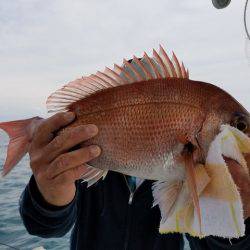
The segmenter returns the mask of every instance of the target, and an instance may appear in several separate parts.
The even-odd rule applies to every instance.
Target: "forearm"
[[[30,234],[46,238],[53,237],[60,237],[66,234],[70,229],[74,223],[76,218],[76,204],[77,194],[72,202],[68,205],[63,207],[59,207],[53,206],[49,204],[44,200],[37,187],[34,177],[32,177],[29,183],[26,187],[21,197],[20,202],[20,214],[22,218],[24,224],[27,230]]]

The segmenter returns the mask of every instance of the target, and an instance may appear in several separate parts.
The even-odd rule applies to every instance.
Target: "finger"
[[[74,168],[68,170],[59,175],[54,179],[56,184],[62,185],[63,184],[69,184],[73,183],[77,180],[81,179],[81,177],[84,173],[88,171],[87,167],[85,165],[81,165]]]
[[[68,170],[88,162],[96,157],[100,155],[101,151],[100,147],[96,146],[97,145],[93,145],[83,148],[67,153],[63,154],[58,157],[52,162],[47,170],[47,174],[49,179],[53,179],[54,178],[60,174]]]
[[[54,136],[53,132],[55,132],[59,130],[61,128],[67,125],[73,121],[75,117],[75,114],[72,112],[66,112],[64,113],[59,113],[43,121],[37,129],[33,139],[33,143],[40,146],[40,145],[44,145],[48,143],[52,140]]]
[[[45,156],[46,154],[47,156],[47,160],[52,161],[60,155],[75,146],[82,142],[86,141],[94,136],[98,133],[98,128],[94,125],[90,124],[88,125],[83,125],[76,127],[70,129],[65,131],[59,135],[54,138],[44,149]]]

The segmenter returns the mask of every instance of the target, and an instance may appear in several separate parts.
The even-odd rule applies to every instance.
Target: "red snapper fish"
[[[139,60],[135,55],[131,61],[124,60],[122,66],[114,65],[114,69],[106,68],[104,72],[99,71],[95,74],[72,81],[51,95],[47,100],[47,105],[49,112],[73,111],[76,115],[75,121],[57,133],[63,133],[73,127],[85,124],[97,124],[100,133],[80,146],[96,144],[102,148],[102,154],[98,158],[89,162],[81,178],[91,185],[105,177],[108,171],[113,171],[146,179],[155,180],[152,189],[154,200],[154,204],[159,206],[161,212],[160,233],[180,232],[202,237],[210,235],[215,235],[227,238],[239,237],[243,236],[245,230],[241,197],[226,164],[224,157],[230,158],[238,162],[248,176],[248,168],[244,155],[250,153],[250,114],[234,98],[223,90],[211,84],[189,79],[189,72],[174,54],[171,60],[161,45],[158,53],[154,50],[151,58],[145,53]],[[20,160],[28,151],[34,128],[38,125],[41,118],[35,117],[31,119],[0,123],[0,127],[7,132],[10,138],[6,161],[4,165],[2,175],[6,175]]]

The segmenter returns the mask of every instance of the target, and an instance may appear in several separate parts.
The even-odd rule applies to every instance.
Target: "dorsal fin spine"
[[[170,76],[166,67],[162,60],[162,59],[159,55],[155,50],[153,50],[153,54],[161,68],[162,72],[163,72],[165,77],[169,77]]]
[[[95,87],[99,90],[101,90],[103,87],[104,86],[95,81],[90,77],[87,77],[89,78],[85,80],[89,82],[89,84],[93,84],[91,85]]]
[[[97,71],[96,75],[103,79],[105,81],[111,86],[109,87],[113,87],[117,86],[117,83],[113,80],[115,79],[112,79],[102,72],[98,71]]]
[[[95,89],[94,89],[91,87],[93,85],[88,84],[91,86],[87,86],[80,85],[82,84],[78,81],[78,82],[73,83],[75,82],[73,82],[68,85],[72,88],[74,88],[78,90],[82,93],[85,93],[83,92],[87,91],[91,93],[92,92],[97,90]]]
[[[97,71],[100,73],[101,73],[105,80],[106,80],[114,87],[119,85],[119,81],[118,83],[114,78],[107,74],[106,74],[105,70],[104,72]]]
[[[67,104],[72,102],[72,100],[67,100],[61,99],[53,98],[53,102],[56,103],[67,103]],[[48,100],[47,103],[49,105],[50,100]]]
[[[46,104],[50,112],[66,111],[71,104],[84,98],[94,93],[103,89],[116,87],[120,85],[130,84],[138,82],[156,79],[161,79],[174,77],[183,78],[189,78],[189,72],[181,62],[181,64],[174,53],[171,61],[168,55],[160,44],[159,52],[153,49],[153,57],[149,57],[146,52],[140,60],[135,55],[130,63],[125,58],[123,68],[115,63],[113,69],[106,67],[104,72],[99,71],[95,74],[91,74],[90,76],[80,78],[67,84],[48,97]]]
[[[99,80],[97,76],[93,74],[92,74],[87,78],[89,78],[94,82],[98,83],[99,84],[101,88],[106,88],[107,86],[103,81]]]
[[[75,101],[73,100],[78,100],[78,98],[76,97],[68,96],[67,94],[67,96],[60,94],[52,94],[52,95],[48,97],[47,102],[51,100],[56,98],[66,100]]]
[[[86,88],[92,90],[90,91],[95,91],[102,88],[99,87],[101,86],[95,86],[97,85],[93,84],[90,78],[82,77],[76,84],[75,82],[76,86],[77,86],[81,89],[83,90],[86,89]],[[74,86],[74,82],[72,82],[72,86]]]
[[[123,67],[122,67],[124,72],[126,71],[131,77],[133,80],[132,82],[137,82],[138,80],[136,74],[135,75],[134,70],[131,66],[130,63],[128,63],[124,58],[123,61]],[[132,71],[132,75],[131,73]]]
[[[143,77],[132,64],[133,63],[129,63],[126,59],[123,59],[123,62],[125,65],[126,66],[133,72],[136,78],[135,77],[135,81],[142,81],[144,80]]]
[[[165,65],[169,67],[169,73],[171,77],[177,77],[177,75],[175,69],[175,68],[172,62],[165,51],[161,45],[160,46],[160,54],[162,54],[162,59],[165,64]]]
[[[150,59],[146,52],[144,52],[144,56],[143,57],[148,63],[152,68],[153,71],[155,75],[154,79],[160,78],[161,76],[159,72],[155,66],[151,58]]]
[[[77,88],[73,88],[69,86],[71,85],[65,85],[64,87],[63,85],[62,91],[73,93],[77,95],[81,95],[82,94],[80,90],[79,92]]]
[[[102,82],[103,83],[105,87],[114,87],[104,79],[103,78],[98,76],[98,74],[95,75],[92,75],[92,77],[98,81]]]
[[[58,94],[61,94],[62,96],[66,96],[65,95],[77,98],[80,98],[80,95],[76,93],[72,93],[71,91],[67,91],[62,89],[60,90],[58,90]]]
[[[61,108],[49,108],[48,106],[47,110],[48,108],[48,113],[53,113],[62,112],[66,112],[67,111],[67,107]]]
[[[123,68],[116,64],[114,64],[115,69],[120,71],[120,75],[122,72],[127,79],[128,79],[129,83],[132,83],[134,80],[132,76],[125,70]]]
[[[181,68],[180,64],[174,52],[172,52],[173,56],[173,60],[175,63],[177,71],[177,77],[180,78],[182,77]]]
[[[141,69],[144,73],[146,78],[146,80],[152,79],[152,75],[150,73],[140,60],[135,56],[133,56],[133,60]]]
[[[110,77],[112,76],[119,84],[121,84],[125,81],[127,80],[125,79],[123,79],[119,76],[121,75],[118,75],[115,71],[110,69],[111,68],[106,67],[105,70],[106,72],[107,70],[107,74],[111,76]]]

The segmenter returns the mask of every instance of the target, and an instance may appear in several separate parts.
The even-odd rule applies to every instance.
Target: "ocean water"
[[[70,235],[69,233],[62,238],[45,239],[38,237],[29,235],[23,225],[19,214],[18,207],[19,198],[26,185],[29,180],[31,173],[29,166],[29,158],[26,156],[10,174],[2,180],[0,182],[0,250],[8,250],[12,248],[1,245],[1,243],[9,245],[18,249],[28,250],[42,245],[46,249],[53,249],[57,250],[69,249],[69,241]],[[0,130],[0,164],[4,162],[8,139],[6,135]]]

